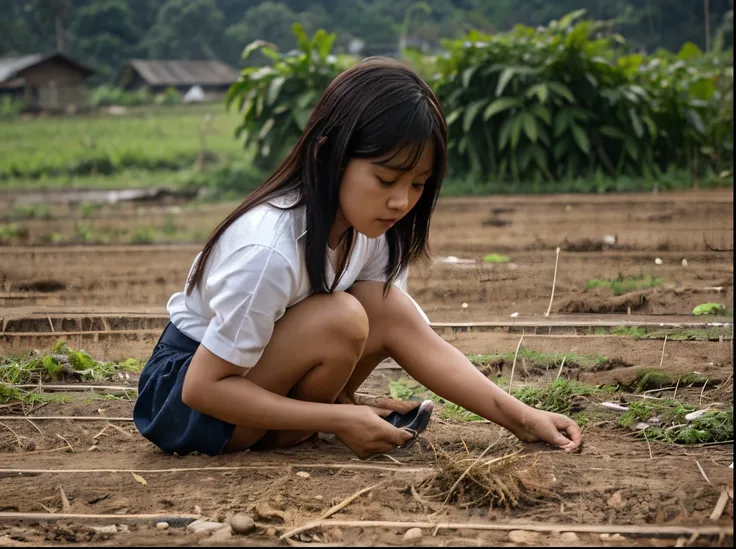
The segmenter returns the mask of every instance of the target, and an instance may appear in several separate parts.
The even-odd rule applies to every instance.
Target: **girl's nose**
[[[409,190],[402,188],[395,191],[389,198],[388,206],[390,209],[403,211],[408,207],[409,201]]]

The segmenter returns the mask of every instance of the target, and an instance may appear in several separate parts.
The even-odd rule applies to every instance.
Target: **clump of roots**
[[[487,456],[485,451],[476,457],[465,453],[449,453],[435,449],[437,472],[417,486],[421,497],[441,506],[452,503],[464,508],[488,508],[489,515],[494,508],[510,509],[538,504],[540,499],[555,496],[544,488],[537,472],[537,455],[521,455],[521,450],[498,457]]]

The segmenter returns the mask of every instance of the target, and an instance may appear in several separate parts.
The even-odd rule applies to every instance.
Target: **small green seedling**
[[[495,253],[484,256],[483,261],[487,263],[494,263],[498,264],[503,263],[507,263],[511,261],[511,258],[508,256]]]
[[[725,313],[725,308],[723,305],[715,303],[706,303],[696,306],[693,310],[693,315],[697,316],[708,315],[716,315]]]

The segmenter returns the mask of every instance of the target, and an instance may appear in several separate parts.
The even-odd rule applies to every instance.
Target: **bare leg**
[[[312,296],[288,310],[276,324],[273,334],[260,360],[247,374],[248,379],[261,387],[277,394],[307,401],[333,403],[343,389],[363,351],[368,335],[368,320],[364,310],[358,300],[343,291],[332,294]],[[267,431],[260,429],[237,426],[226,451],[237,451],[252,447],[257,441],[260,448],[287,447],[307,439],[313,433],[288,431]]]

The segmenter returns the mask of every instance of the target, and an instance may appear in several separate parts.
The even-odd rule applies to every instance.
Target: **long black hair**
[[[239,217],[254,207],[271,199],[296,192],[300,199],[293,207],[306,206],[305,260],[312,293],[330,292],[325,275],[325,260],[329,234],[338,213],[340,186],[346,166],[351,158],[377,158],[393,155],[402,150],[410,151],[401,165],[390,167],[402,170],[412,170],[428,143],[434,142],[433,170],[415,207],[386,232],[389,254],[385,273],[387,277],[386,290],[404,269],[429,253],[428,240],[430,221],[446,171],[447,153],[447,129],[441,106],[429,86],[411,69],[394,60],[369,57],[337,76],[330,84],[317,103],[300,138],[272,175],[219,224],[208,239],[188,280],[187,294],[201,281],[206,263],[219,237]]]

